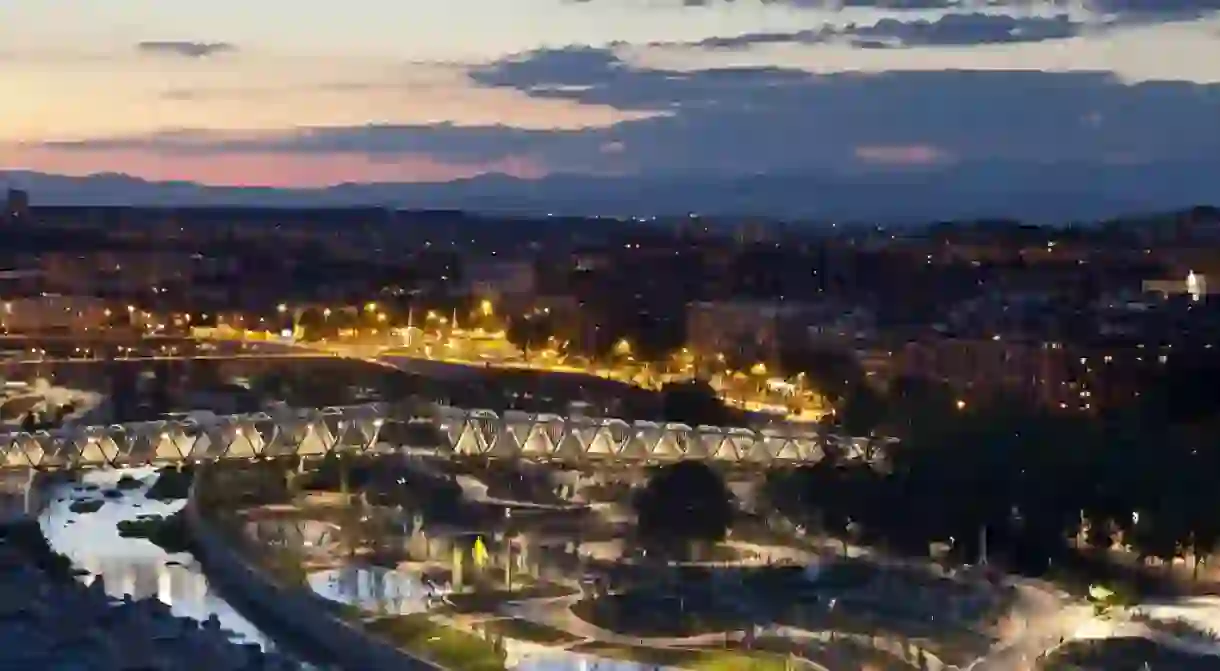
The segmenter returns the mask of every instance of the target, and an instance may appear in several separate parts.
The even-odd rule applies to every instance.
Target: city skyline
[[[986,168],[1025,171],[1048,163],[1126,170],[1190,167],[1204,181],[1220,172],[1220,3],[1215,0],[1053,2],[853,1],[838,9],[810,0],[761,2],[486,0],[437,3],[354,0],[342,4],[215,1],[204,6],[123,0],[70,9],[62,2],[15,0],[0,8],[0,58],[7,75],[6,123],[0,126],[0,168],[79,176],[102,172],[228,186],[320,187],[349,182],[442,182],[494,173],[530,180],[560,175],[651,181],[800,175],[885,183],[897,172]],[[1050,183],[1045,190],[1078,190],[1089,183]]]

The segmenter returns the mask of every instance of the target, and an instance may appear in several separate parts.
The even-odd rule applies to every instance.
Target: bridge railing
[[[422,414],[407,406],[369,404],[315,409],[282,409],[261,413],[69,428],[51,431],[0,434],[0,468],[72,469],[174,464],[186,462],[302,456],[320,457],[333,453],[358,454],[398,449],[405,446],[446,454],[493,458],[513,458],[577,463],[604,460],[637,461],[712,460],[749,463],[795,463],[820,461],[830,449],[849,458],[866,458],[871,444],[861,439],[826,435],[797,426],[779,426],[760,429],[690,425],[604,418],[572,417],[509,411],[503,413],[440,406]],[[408,431],[395,436],[386,426],[422,427],[428,439],[407,446],[422,433]]]

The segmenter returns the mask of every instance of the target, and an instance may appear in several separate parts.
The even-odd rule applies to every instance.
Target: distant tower
[[[20,189],[10,188],[7,193],[7,197],[5,203],[4,218],[13,222],[23,221],[29,218],[29,196],[28,192]]]

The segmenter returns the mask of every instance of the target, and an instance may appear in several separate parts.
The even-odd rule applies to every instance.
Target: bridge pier
[[[290,464],[284,469],[285,477],[284,484],[289,496],[295,499],[300,493],[301,488],[300,485],[301,481],[306,474],[305,463],[304,459],[297,457],[294,464]]]
[[[37,516],[39,511],[40,503],[38,495],[38,475],[37,471],[33,469],[29,469],[24,487],[23,498],[23,516],[27,518]]]
[[[39,474],[35,469],[28,468],[0,473],[0,522],[9,522],[36,517],[41,510],[41,484]]]

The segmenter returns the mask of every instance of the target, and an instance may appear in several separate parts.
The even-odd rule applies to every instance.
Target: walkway
[[[827,436],[790,426],[760,429],[683,425],[605,418],[574,417],[507,411],[501,415],[489,410],[436,407],[431,416],[401,416],[394,407],[383,403],[320,409],[285,409],[277,412],[103,426],[65,428],[49,432],[0,434],[0,469],[67,469],[123,467],[203,461],[307,456],[318,457],[333,453],[368,454],[400,453],[405,446],[383,442],[381,432],[387,422],[428,424],[439,430],[440,444],[410,447],[413,451],[430,450],[437,456],[464,456],[556,462],[587,466],[608,463],[650,463],[692,459],[734,462],[762,467],[821,461]],[[858,458],[868,455],[861,447]]]
[[[597,642],[628,647],[669,648],[689,649],[721,646],[730,641],[741,641],[746,632],[714,632],[682,637],[638,637],[623,635],[597,626],[576,616],[570,609],[582,598],[579,594],[562,597],[511,602],[503,608],[504,614],[559,630],[570,635]],[[831,631],[812,631],[795,627],[782,626],[768,629],[766,634],[803,643],[829,644],[837,640],[848,640],[905,659],[913,649],[923,653],[927,671],[941,671],[947,666],[932,653],[916,646],[905,647],[895,641],[856,634]],[[812,660],[805,659],[806,664],[818,669],[826,669]]]

